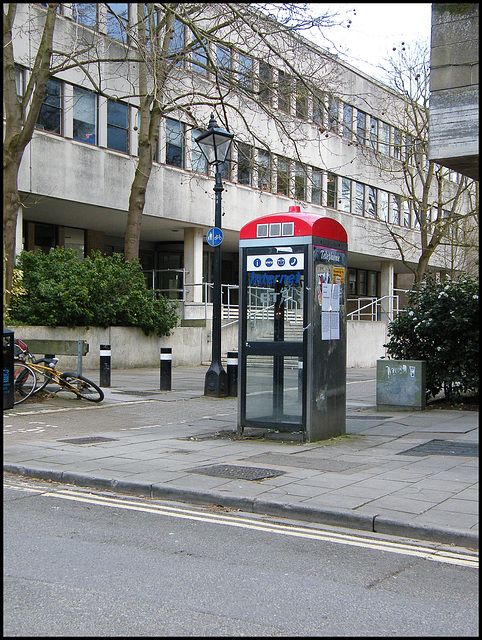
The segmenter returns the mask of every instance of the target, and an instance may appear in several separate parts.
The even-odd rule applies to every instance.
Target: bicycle
[[[38,385],[38,380],[34,371],[25,363],[14,362],[14,405],[18,404],[26,400],[35,393]]]
[[[101,402],[104,398],[104,393],[97,385],[87,378],[72,372],[60,372],[55,368],[59,358],[45,358],[37,359],[29,352],[26,343],[16,338],[14,348],[15,354],[14,363],[17,367],[19,379],[18,388],[18,395],[21,396],[23,392],[28,393],[33,382],[24,370],[23,374],[25,378],[25,388],[22,382],[22,367],[33,372],[35,379],[35,386],[28,395],[17,402],[22,402],[28,397],[41,391],[51,384],[58,385],[58,389],[53,392],[53,396],[62,391],[68,391],[80,398],[93,402]]]

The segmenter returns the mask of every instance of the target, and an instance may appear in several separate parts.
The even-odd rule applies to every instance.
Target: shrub
[[[464,277],[457,281],[445,280],[436,280],[429,275],[421,284],[410,292],[408,305],[406,313],[401,313],[388,327],[389,342],[385,345],[389,356],[398,359],[426,360],[426,379],[427,397],[436,396],[443,388],[446,397],[453,400],[465,393],[478,393],[478,347],[479,343],[478,334],[479,310],[478,279]]]
[[[74,250],[57,248],[46,254],[23,251],[19,258],[18,267],[22,274],[22,289],[12,293],[8,315],[9,322],[16,322],[49,326],[101,326],[132,326],[141,328],[147,336],[153,332],[160,336],[168,335],[177,322],[177,304],[164,298],[154,299],[152,291],[147,288],[139,261],[125,262],[121,253],[106,257],[95,251],[91,257],[80,260]]]

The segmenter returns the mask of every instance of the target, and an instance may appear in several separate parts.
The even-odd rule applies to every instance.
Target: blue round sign
[[[221,229],[217,227],[213,227],[208,230],[206,237],[206,240],[209,245],[213,247],[219,246],[223,240],[223,233]]]

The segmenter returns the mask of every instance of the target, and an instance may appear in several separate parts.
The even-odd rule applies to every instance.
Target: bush
[[[427,397],[436,396],[443,388],[446,397],[453,400],[467,393],[478,393],[479,331],[478,322],[479,310],[478,279],[465,277],[457,281],[443,280],[437,281],[429,275],[421,284],[410,292],[408,305],[406,313],[401,313],[388,327],[389,342],[385,345],[389,356],[398,359],[426,360],[426,379]]]
[[[141,328],[147,336],[154,332],[159,336],[168,335],[177,322],[177,304],[164,298],[154,299],[152,291],[147,288],[139,262],[125,262],[122,253],[106,257],[95,251],[91,257],[80,260],[74,250],[57,248],[46,254],[23,251],[19,258],[18,268],[22,275],[22,288],[12,291],[8,319],[11,324],[16,322],[49,326],[97,326],[101,327],[116,326],[132,326]]]

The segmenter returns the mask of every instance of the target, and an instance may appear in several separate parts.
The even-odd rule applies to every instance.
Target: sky
[[[379,67],[384,58],[388,57],[394,47],[401,46],[402,42],[408,44],[422,37],[430,42],[431,26],[431,3],[356,3],[352,4],[338,3],[315,3],[310,5],[315,13],[329,8],[346,17],[343,26],[330,28],[328,32],[329,38],[346,52],[342,57],[351,65],[373,77],[382,79],[382,73]],[[327,43],[307,33],[305,35],[324,48],[328,48]],[[348,20],[352,23],[347,28]]]

